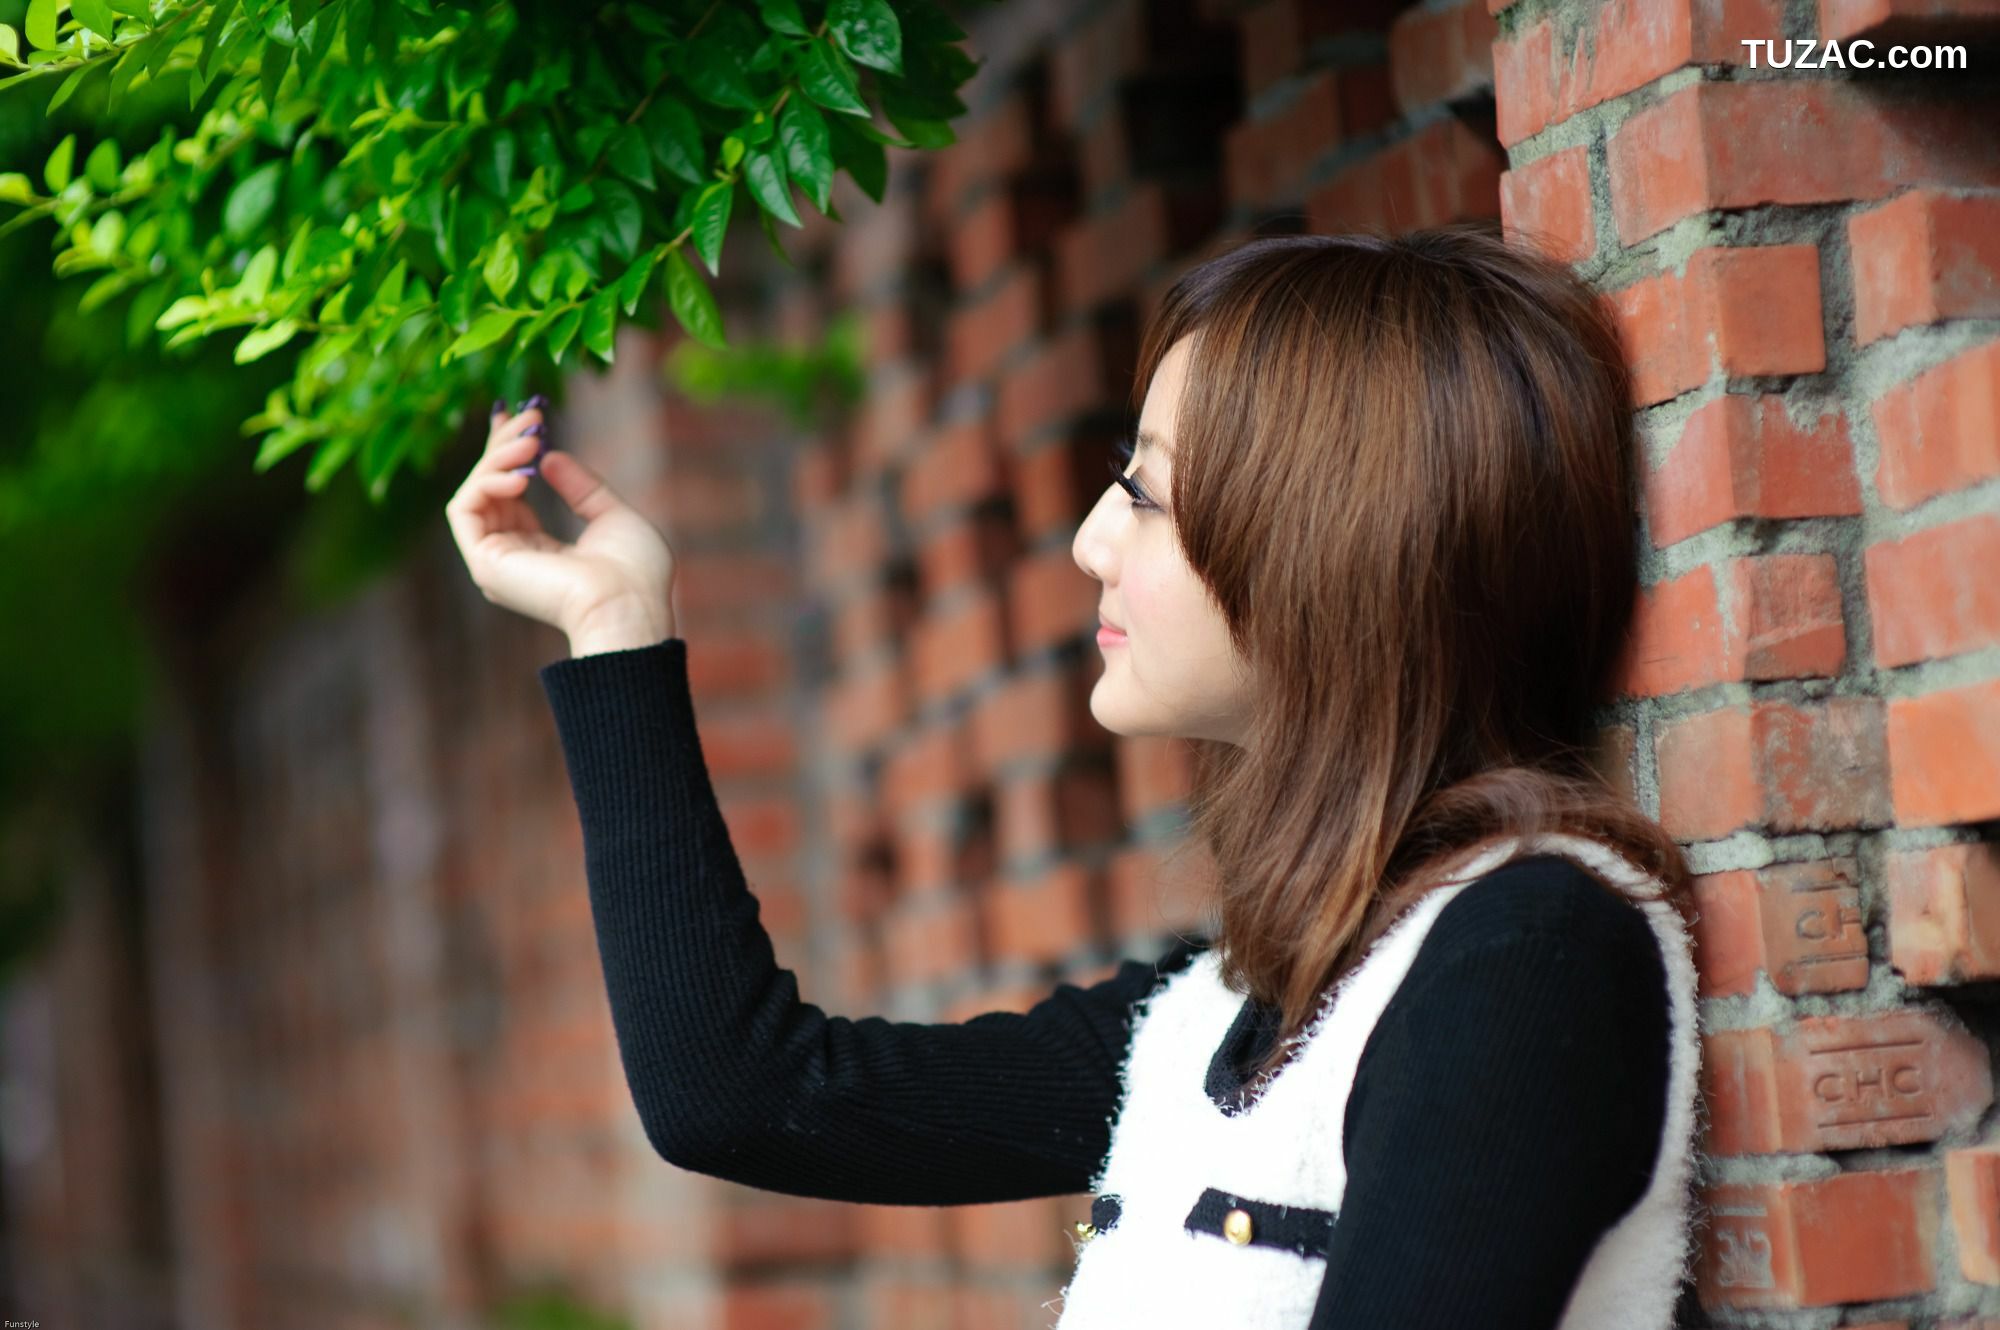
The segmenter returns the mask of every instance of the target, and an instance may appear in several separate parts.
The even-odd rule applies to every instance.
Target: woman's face
[[[1174,536],[1170,501],[1175,414],[1189,358],[1189,340],[1183,337],[1164,355],[1147,389],[1133,455],[1123,471],[1160,510],[1141,505],[1113,481],[1081,524],[1072,546],[1076,564],[1103,585],[1099,601],[1100,618],[1123,629],[1122,635],[1098,634],[1105,667],[1090,696],[1091,712],[1109,731],[1129,736],[1150,735],[1214,739],[1241,745],[1247,720],[1248,672],[1229,637],[1220,609],[1185,561]]]

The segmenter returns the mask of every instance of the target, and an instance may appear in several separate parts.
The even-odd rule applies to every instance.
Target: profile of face
[[[1181,338],[1164,354],[1149,384],[1131,456],[1123,473],[1144,500],[1112,481],[1079,527],[1071,548],[1077,565],[1103,585],[1098,607],[1103,620],[1122,629],[1122,635],[1098,634],[1105,667],[1089,698],[1093,717],[1114,733],[1211,739],[1242,745],[1248,714],[1249,673],[1229,635],[1220,608],[1187,563],[1176,540],[1169,507],[1176,412],[1190,357],[1190,338]]]

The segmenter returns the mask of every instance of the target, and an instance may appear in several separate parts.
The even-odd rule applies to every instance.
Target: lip
[[[1096,639],[1100,645],[1123,644],[1127,639],[1126,632],[1103,623],[1096,635]]]

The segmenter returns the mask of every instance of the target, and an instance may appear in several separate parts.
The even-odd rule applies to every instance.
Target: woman
[[[1563,267],[1467,226],[1399,237],[1300,236],[1255,240],[1187,273],[1162,301],[1141,346],[1139,431],[1072,543],[1076,562],[1103,585],[1094,716],[1115,733],[1185,736],[1196,753],[1190,840],[1215,856],[1214,931],[1086,989],[1065,983],[1031,1010],[936,1025],[838,1018],[799,1000],[793,974],[777,968],[707,781],[670,600],[674,561],[658,531],[566,452],[537,450],[538,410],[496,415],[487,451],[448,510],[469,570],[488,598],[565,630],[573,655],[542,670],[581,816],[593,910],[624,1068],[652,1144],[676,1165],[778,1191],[858,1201],[941,1205],[1093,1192],[1059,1326],[1445,1327],[1669,1327],[1688,1274],[1698,1116],[1695,980],[1685,923],[1689,873],[1674,842],[1591,772],[1592,715],[1611,693],[1636,594],[1635,450],[1619,345],[1600,303]],[[544,478],[588,524],[573,547],[544,536],[519,497],[537,457]]]

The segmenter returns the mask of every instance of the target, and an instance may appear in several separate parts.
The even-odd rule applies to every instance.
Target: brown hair
[[[1253,240],[1184,274],[1164,296],[1141,342],[1135,407],[1169,347],[1195,333],[1171,444],[1174,533],[1256,679],[1246,746],[1194,739],[1189,841],[1213,855],[1213,905],[1225,983],[1282,1009],[1280,1037],[1259,1073],[1276,1068],[1326,992],[1412,901],[1497,838],[1563,831],[1602,843],[1660,882],[1685,918],[1691,881],[1678,845],[1589,762],[1596,708],[1611,698],[1637,594],[1637,464],[1626,366],[1607,307],[1568,267],[1472,224],[1402,234],[1296,235]]]

